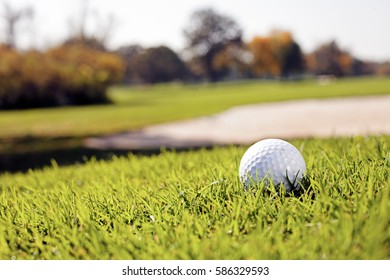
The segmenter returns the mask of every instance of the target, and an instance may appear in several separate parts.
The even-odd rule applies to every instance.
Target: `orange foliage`
[[[277,75],[281,72],[277,64],[277,58],[273,49],[272,50],[272,45],[270,41],[270,38],[266,37],[255,37],[249,44],[249,48],[252,52],[254,58],[253,61],[253,69],[257,75],[265,75],[269,74],[273,75]]]
[[[259,75],[264,75],[281,76],[283,73],[287,58],[291,53],[292,47],[295,43],[292,35],[290,32],[282,31],[273,31],[270,35],[266,37],[262,37],[258,36],[253,38],[248,47],[251,51],[253,55],[253,61],[252,66],[255,73]],[[298,53],[293,55],[299,55]]]
[[[76,104],[85,104],[99,102],[103,102],[105,98],[105,92],[108,85],[121,79],[124,67],[121,59],[115,55],[85,48],[79,46],[77,47],[61,47],[52,49],[44,53],[35,51],[31,51],[23,53],[8,48],[0,47],[0,108],[21,108],[45,106],[52,106]]]
[[[84,83],[90,84],[107,85],[114,82],[118,82],[122,77],[124,66],[123,61],[117,56],[112,54],[91,49],[86,49],[85,47],[77,46],[71,46],[69,47],[62,47],[54,48],[48,51],[47,54],[48,59],[54,62],[62,65],[61,71],[59,71],[67,81],[75,85],[86,84]]]

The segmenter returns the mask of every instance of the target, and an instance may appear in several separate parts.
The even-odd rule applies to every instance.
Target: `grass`
[[[283,83],[273,82],[259,82],[255,81],[247,82],[192,86],[186,85],[164,85],[148,87],[116,87],[111,89],[109,95],[113,101],[111,105],[28,110],[22,111],[0,111],[0,139],[3,143],[19,141],[49,138],[80,138],[88,136],[106,134],[137,129],[153,124],[189,118],[216,113],[237,105],[307,98],[325,98],[347,96],[390,94],[390,78],[361,78],[340,80],[333,84],[322,86],[314,81],[290,82]]]
[[[306,161],[310,188],[298,198],[278,194],[271,188],[270,193],[266,192],[262,184],[250,191],[244,191],[238,179],[238,165],[246,147],[231,147],[178,153],[166,152],[151,157],[130,155],[126,157],[118,157],[109,162],[92,160],[83,165],[59,167],[53,162],[52,167],[23,174],[0,174],[0,259],[390,259],[390,185],[389,181],[390,159],[390,136],[328,139],[315,139],[297,140],[291,141],[302,153]]]

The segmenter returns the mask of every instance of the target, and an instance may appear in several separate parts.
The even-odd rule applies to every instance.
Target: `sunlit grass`
[[[390,259],[390,185],[389,181],[390,159],[390,136],[316,140],[312,139],[291,141],[302,153],[306,161],[310,188],[298,198],[264,191],[263,185],[245,192],[238,179],[238,165],[246,147],[231,147],[178,153],[167,152],[151,157],[131,155],[114,159],[108,162],[92,160],[84,165],[65,167],[56,166],[23,174],[0,174],[0,259]]]

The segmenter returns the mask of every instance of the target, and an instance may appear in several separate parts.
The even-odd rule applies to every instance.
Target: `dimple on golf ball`
[[[285,186],[287,193],[295,189],[299,189],[299,184],[306,170],[306,165],[304,159],[299,151],[291,144],[283,140],[277,139],[264,139],[252,145],[244,154],[240,163],[239,172],[240,179],[246,189],[249,187],[264,180],[267,185],[268,180],[272,180],[274,185],[277,186],[282,183]]]

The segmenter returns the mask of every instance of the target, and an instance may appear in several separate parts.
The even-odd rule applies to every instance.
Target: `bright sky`
[[[338,42],[341,47],[350,51],[356,56],[364,59],[375,60],[390,60],[390,0],[384,0],[209,0],[88,0],[89,6],[91,11],[103,18],[113,15],[116,19],[116,26],[109,42],[112,47],[116,47],[120,45],[138,43],[146,47],[164,44],[179,52],[185,45],[185,41],[182,30],[188,25],[191,13],[197,9],[209,7],[213,8],[219,13],[231,16],[243,28],[245,40],[249,40],[256,35],[265,35],[274,29],[290,30],[305,52],[312,50],[321,43],[334,39]],[[23,46],[32,43],[36,46],[43,46],[47,44],[54,44],[65,37],[69,32],[69,20],[77,17],[83,4],[83,0],[4,0],[16,8],[31,5],[35,11],[34,22],[19,41]],[[0,4],[0,14],[4,9]],[[3,25],[1,21],[0,30],[3,31]]]

